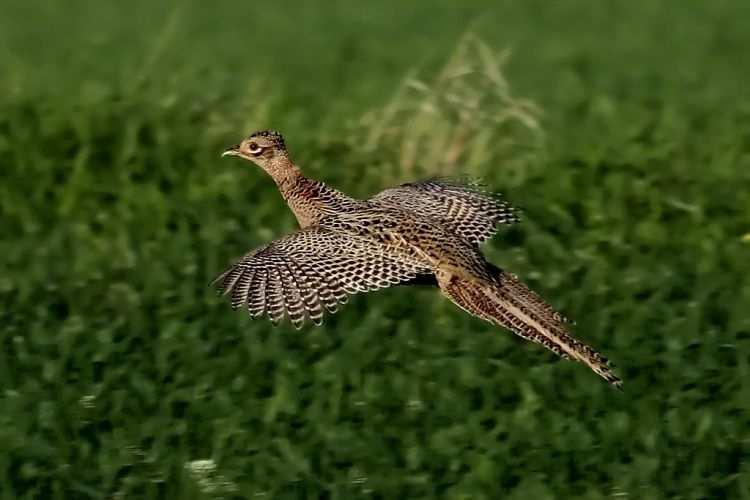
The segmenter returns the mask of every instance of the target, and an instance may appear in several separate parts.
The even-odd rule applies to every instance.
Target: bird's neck
[[[320,181],[305,177],[299,168],[290,163],[291,168],[287,168],[282,172],[278,171],[273,173],[269,171],[277,185],[280,192],[294,214],[302,228],[317,224],[323,217],[349,210],[354,207],[360,202],[333,188]]]
[[[295,183],[298,178],[303,177],[301,170],[286,156],[284,156],[277,159],[271,163],[263,167],[266,171],[273,179],[279,188],[280,191],[282,191]]]

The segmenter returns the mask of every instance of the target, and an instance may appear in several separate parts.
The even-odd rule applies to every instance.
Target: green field
[[[750,499],[750,1],[549,1],[279,2],[1,2],[0,7],[0,498],[223,499],[492,499],[613,498]],[[401,181],[438,174],[478,176],[524,211],[524,224],[503,231],[484,248],[493,262],[516,273],[575,321],[576,334],[614,360],[625,391],[616,391],[587,370],[463,313],[433,290],[401,287],[355,298],[320,328],[276,327],[235,311],[207,285],[232,259],[296,227],[272,181],[252,165],[218,158],[221,151],[252,130],[281,129],[294,158],[307,174],[361,197]]]

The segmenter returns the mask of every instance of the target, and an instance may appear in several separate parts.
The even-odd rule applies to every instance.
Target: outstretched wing
[[[484,191],[480,186],[473,184],[464,184],[454,181],[438,179],[429,180],[405,184],[384,190],[372,197],[369,201],[399,207],[436,220],[456,234],[475,244],[479,244],[488,239],[497,231],[499,225],[515,223],[519,221],[518,212],[508,203],[499,199],[495,194]]]
[[[398,253],[369,239],[312,226],[283,237],[248,254],[213,281],[226,295],[230,295],[233,308],[246,307],[253,318],[267,315],[275,324],[286,315],[298,329],[308,317],[315,324],[321,324],[324,309],[334,313],[338,306],[346,301],[348,295],[375,290],[404,282],[431,271],[422,262],[412,257]]]

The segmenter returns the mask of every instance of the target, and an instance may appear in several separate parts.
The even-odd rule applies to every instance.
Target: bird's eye
[[[255,142],[251,142],[248,146],[250,153],[257,155],[261,153],[262,152],[262,148],[256,143]]]

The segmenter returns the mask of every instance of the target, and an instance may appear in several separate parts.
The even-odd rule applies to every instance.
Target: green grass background
[[[0,2],[0,499],[17,498],[441,498],[462,499],[633,498],[750,498],[750,192],[750,3],[743,1],[529,1],[517,2],[113,2]],[[515,272],[576,321],[577,334],[616,361],[626,392],[615,391],[587,370],[463,314],[432,290],[394,289],[356,298],[321,328],[274,327],[233,312],[206,284],[235,257],[295,227],[271,180],[249,165],[218,159],[219,151],[253,129],[280,129],[305,172],[361,196],[392,184],[398,151],[361,147],[358,119],[386,104],[407,73],[431,78],[469,28],[496,50],[513,50],[504,70],[514,93],[538,103],[544,139],[503,159],[478,160],[466,166],[525,210],[524,224],[501,234],[485,247],[494,262]],[[185,464],[211,459],[216,469],[200,477]]]

